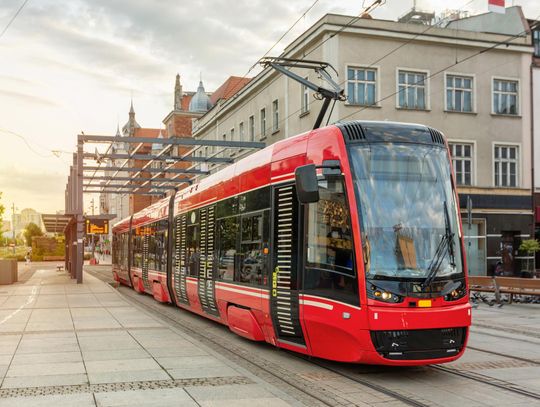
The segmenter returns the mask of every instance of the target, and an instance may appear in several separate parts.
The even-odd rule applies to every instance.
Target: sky
[[[214,91],[229,75],[244,76],[250,68],[312,4],[315,0],[240,0],[230,1],[208,0],[55,0],[30,0],[0,39],[0,188],[3,204],[8,208],[14,203],[18,212],[28,206],[46,214],[64,209],[64,189],[78,133],[114,135],[118,122],[121,126],[126,122],[131,96],[135,107],[137,121],[144,127],[158,128],[166,115],[171,111],[175,74],[180,73],[184,90],[195,90],[201,75],[207,91]],[[284,47],[326,13],[357,15],[371,1],[333,0],[319,0],[316,4],[285,38],[276,46],[270,55],[278,56]],[[439,12],[450,8],[468,10],[473,14],[487,11],[487,0],[417,0],[417,8]],[[395,19],[412,7],[412,0],[389,0],[371,14],[374,18]],[[0,34],[7,25],[24,0],[1,0],[0,5]],[[507,1],[507,5],[521,5],[527,18],[537,18],[540,13],[540,0]],[[8,218],[12,211],[7,211],[4,217]],[[89,198],[84,206],[88,210]]]

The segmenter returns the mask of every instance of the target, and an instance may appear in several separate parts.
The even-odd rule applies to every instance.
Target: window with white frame
[[[349,67],[347,70],[347,98],[349,104],[366,105],[374,105],[376,102],[376,79],[377,73],[376,69]]]
[[[497,114],[518,115],[518,95],[519,97],[518,81],[514,80],[493,79],[493,113]]]
[[[254,116],[250,116],[248,120],[249,120],[249,141],[254,141],[255,135],[255,120]]]
[[[245,137],[244,130],[244,122],[240,122],[239,127],[239,137],[240,141],[244,141],[244,135]]]
[[[309,88],[306,86],[302,84],[301,87],[301,114],[306,113],[309,111]],[[304,79],[308,80],[308,76]]]
[[[260,110],[260,134],[261,138],[266,136],[266,109],[264,108]]]
[[[494,145],[494,176],[495,186],[500,187],[518,187],[518,177],[519,153],[518,146],[506,145]]]
[[[449,146],[452,159],[452,162],[455,174],[456,183],[459,185],[472,185],[472,179],[473,175],[472,171],[473,165],[473,144],[467,143],[461,143],[449,142]]]
[[[272,131],[274,132],[279,130],[279,104],[278,99],[277,99],[272,102],[272,114],[273,120]]]
[[[446,75],[446,107],[448,111],[463,112],[473,112],[473,77],[468,76],[454,75]]]
[[[422,72],[415,72],[402,70],[398,70],[398,108],[425,110],[427,105],[426,97],[427,87],[427,74]]]

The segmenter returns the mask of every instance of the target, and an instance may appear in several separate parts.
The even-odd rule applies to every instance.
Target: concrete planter
[[[18,281],[18,265],[16,259],[0,259],[0,285],[11,284]]]

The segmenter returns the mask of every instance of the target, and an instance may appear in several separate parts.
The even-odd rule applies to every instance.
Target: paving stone
[[[217,365],[210,367],[186,368],[181,368],[167,369],[167,371],[174,379],[195,378],[218,377],[237,376],[239,372],[225,365]]]
[[[26,329],[29,331],[40,331],[63,330],[73,330],[73,322],[71,318],[70,310],[66,308],[60,308],[56,309],[34,309],[28,323]]]
[[[268,398],[273,398],[274,396],[272,393],[265,389],[261,385],[255,384],[249,384],[247,385],[232,385],[224,387],[209,387],[205,386],[197,387],[186,387],[186,391],[198,402],[209,400],[232,400],[245,399]]]
[[[120,328],[120,325],[105,308],[99,308],[72,308],[71,310],[73,317],[73,322],[76,329],[97,329],[116,328]]]
[[[96,373],[130,371],[139,371],[158,370],[162,368],[151,358],[139,358],[137,359],[116,360],[100,361],[88,361],[85,363],[87,371],[90,374]]]
[[[172,389],[146,390],[138,390],[117,392],[95,393],[95,398],[98,406],[108,407],[125,406],[183,406],[188,407],[197,405],[189,395],[182,388],[176,388]]]
[[[202,407],[286,407],[292,405],[278,398],[247,398],[245,399],[219,400],[206,400],[198,401],[198,404]]]
[[[48,363],[59,362],[57,363],[68,362],[82,362],[82,357],[80,352],[78,349],[75,351],[62,352],[34,353],[24,353],[18,352],[13,358],[11,364],[12,366],[32,364]]]
[[[88,373],[88,378],[91,384],[106,383],[114,383],[123,382],[142,381],[165,380],[170,380],[170,377],[164,370],[161,369],[157,370],[149,370],[127,371],[120,371],[93,373]]]
[[[49,386],[68,385],[74,385],[88,383],[88,378],[86,374],[74,374],[58,375],[53,372],[49,375],[29,376],[9,377],[5,377],[1,388],[16,388],[39,387]]]
[[[17,364],[11,365],[6,375],[8,377],[35,376],[45,376],[53,374],[56,375],[83,374],[85,373],[85,368],[83,362],[77,361],[79,362],[53,362],[43,363],[21,364]]]
[[[52,395],[28,397],[17,397],[0,399],[0,407],[47,407],[70,406],[84,407],[91,406],[95,406],[94,399],[92,394],[69,394],[67,395]]]

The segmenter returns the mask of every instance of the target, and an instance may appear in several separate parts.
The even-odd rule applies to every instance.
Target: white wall
[[[534,148],[535,190],[540,193],[540,68],[533,68],[532,80],[533,106],[533,118],[538,120],[534,120]]]

